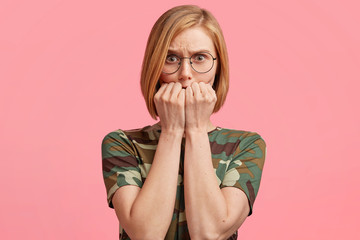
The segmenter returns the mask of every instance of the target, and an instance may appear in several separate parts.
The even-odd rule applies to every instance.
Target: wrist
[[[160,125],[161,131],[161,133],[164,135],[170,135],[174,136],[181,135],[181,137],[184,133],[184,126],[181,126],[181,124],[167,124],[160,121],[160,122],[157,123],[159,127]]]
[[[176,137],[174,138],[178,137],[182,138],[182,137],[184,133],[184,129],[182,128],[167,128],[169,129],[165,128],[167,129],[161,129],[161,135],[165,135],[171,137]]]
[[[205,127],[186,127],[185,130],[185,134],[188,135],[194,135],[203,134],[207,134],[207,128]]]

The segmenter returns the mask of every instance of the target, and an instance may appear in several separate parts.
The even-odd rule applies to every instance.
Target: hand
[[[185,101],[185,123],[186,131],[191,130],[195,130],[207,131],[208,124],[216,102],[217,100],[216,94],[211,85],[202,82],[198,83],[194,81],[191,86],[186,88]]]
[[[154,97],[154,101],[158,115],[159,115],[161,122],[162,131],[179,131],[183,133],[185,128],[185,89],[182,89],[182,85],[178,82],[176,83],[172,82],[170,83],[163,83],[158,91]]]

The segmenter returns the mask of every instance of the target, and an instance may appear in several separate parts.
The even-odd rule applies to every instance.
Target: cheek
[[[215,78],[216,74],[215,76],[216,71],[212,71],[208,73],[210,74],[205,77],[203,81],[207,83],[211,83],[209,84],[213,85]]]
[[[160,76],[159,80],[160,84],[165,83],[163,82],[168,83],[169,83],[173,81],[172,76],[165,74],[162,73]]]

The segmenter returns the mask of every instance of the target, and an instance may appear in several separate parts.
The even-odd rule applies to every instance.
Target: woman
[[[237,230],[252,211],[252,207],[258,191],[265,157],[265,142],[257,133],[216,127],[210,120],[211,114],[219,110],[224,103],[228,88],[228,63],[226,47],[222,32],[215,18],[208,11],[195,6],[186,5],[173,8],[164,13],[155,24],[149,36],[142,67],[141,87],[149,112],[154,119],[161,118],[157,124],[134,130],[116,130],[106,135],[102,143],[103,173],[110,207],[115,209],[120,225],[120,239],[237,239]]]

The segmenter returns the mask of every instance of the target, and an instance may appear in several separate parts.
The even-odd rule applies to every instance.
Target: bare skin
[[[197,73],[191,67],[189,61],[184,61],[176,73],[169,75],[162,74],[160,78],[161,87],[155,95],[154,101],[160,120],[162,130],[153,162],[146,181],[141,189],[135,186],[123,186],[114,193],[113,202],[119,221],[132,239],[164,239],[170,224],[175,202],[180,156],[181,140],[184,134],[186,138],[184,168],[184,185],[186,218],[191,239],[227,239],[239,228],[246,218],[249,212],[249,205],[245,193],[239,189],[233,187],[219,188],[212,163],[211,152],[208,136],[208,132],[215,128],[210,119],[216,100],[216,94],[212,87],[214,81],[217,63],[211,71],[204,74]],[[169,50],[181,56],[190,56],[195,51],[205,49],[215,55],[215,50],[212,40],[201,27],[193,27],[182,32],[171,42]]]
[[[181,140],[183,135],[185,120],[184,105],[185,93],[180,84],[163,84],[155,96],[155,102],[159,116],[162,120],[162,130],[153,162],[146,181],[141,189],[135,186],[125,186],[118,189],[114,195],[113,202],[118,219],[128,234],[132,239],[164,239],[170,224],[175,201],[178,176],[180,156],[180,152]]]
[[[249,207],[246,195],[241,190],[231,187],[220,189],[218,185],[216,176],[212,162],[211,151],[206,126],[216,102],[216,96],[215,92],[210,85],[200,82],[199,84],[195,83],[191,84],[191,89],[186,89],[185,116],[186,114],[185,126],[186,141],[185,148],[184,175],[185,208],[189,231],[191,239],[226,239],[232,235],[241,225],[249,213]]]

